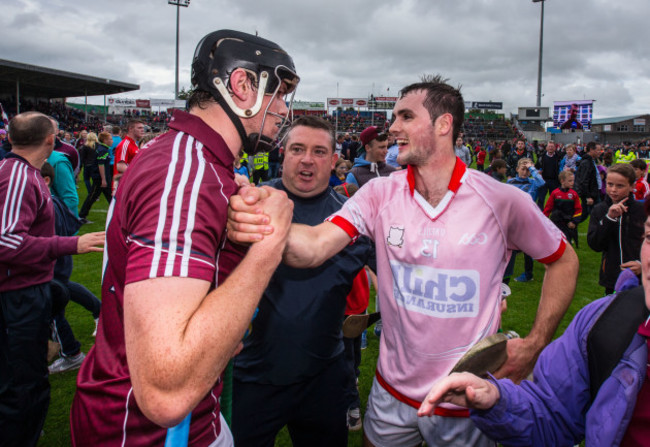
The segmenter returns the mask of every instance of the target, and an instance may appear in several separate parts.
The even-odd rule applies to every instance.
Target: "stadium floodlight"
[[[537,96],[536,105],[537,107],[541,106],[541,93],[542,71],[542,66],[543,44],[543,35],[544,13],[544,6],[545,0],[532,0],[533,3],[541,2],[541,8],[540,31],[539,47],[538,64],[538,69],[537,92]]]
[[[180,7],[188,7],[190,3],[190,0],[168,0],[168,4],[173,5],[177,7],[176,24],[176,50],[175,73],[175,99],[179,99],[179,41],[179,33],[180,11]]]

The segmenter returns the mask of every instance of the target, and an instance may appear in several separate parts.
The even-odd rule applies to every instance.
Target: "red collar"
[[[461,180],[467,169],[465,164],[456,156],[456,161],[448,187],[448,190],[455,194],[458,190],[461,184]],[[408,165],[407,170],[407,179],[409,187],[410,193],[413,197],[415,186],[414,171],[411,165]]]

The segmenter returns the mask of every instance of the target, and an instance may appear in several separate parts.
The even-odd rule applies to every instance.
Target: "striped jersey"
[[[55,213],[50,192],[39,171],[23,158],[11,152],[0,163],[0,292],[10,291],[48,282],[52,279],[56,259],[61,256],[76,254],[78,237],[60,237],[55,235]]]
[[[217,288],[242,259],[243,253],[230,244],[225,237],[228,199],[236,190],[233,169],[234,157],[221,137],[198,117],[177,110],[169,124],[170,131],[158,137],[139,152],[124,175],[108,213],[102,289],[102,308],[95,346],[90,351],[78,375],[78,387],[71,412],[73,445],[163,446],[166,430],[149,421],[140,411],[134,398],[125,351],[123,297],[125,285],[152,278],[172,276],[205,280]],[[219,380],[193,411],[190,429],[190,445],[210,445],[220,433],[218,399],[223,385]]]
[[[371,180],[328,220],[344,229],[352,238],[365,234],[376,242],[378,293],[383,323],[377,371],[379,383],[397,399],[418,408],[435,381],[447,375],[460,358],[479,340],[496,332],[500,324],[501,281],[512,250],[521,250],[543,263],[553,262],[561,256],[565,248],[562,233],[544,216],[528,194],[501,183],[475,170],[469,170],[458,158],[445,196],[435,208],[415,190],[412,167],[389,176]]]

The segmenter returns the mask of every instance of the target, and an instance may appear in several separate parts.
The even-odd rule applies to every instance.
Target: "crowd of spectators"
[[[95,131],[102,131],[103,122],[103,118],[89,113],[87,117],[84,111],[75,108],[69,107],[58,101],[44,101],[46,100],[33,101],[29,99],[21,99],[20,112],[31,111],[37,111],[52,117],[58,121],[61,128],[74,133],[82,130]],[[9,119],[16,115],[16,104],[15,99],[6,99],[1,102],[4,109],[7,114]]]

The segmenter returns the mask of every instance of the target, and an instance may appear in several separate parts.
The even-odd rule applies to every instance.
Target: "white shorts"
[[[364,434],[375,447],[412,446],[418,445],[425,441],[428,447],[454,446],[463,447],[467,446],[494,447],[496,443],[483,434],[474,424],[470,418],[434,416],[430,417],[417,417],[417,409],[398,400],[394,397],[379,384],[376,378],[374,378],[363,423]]]

